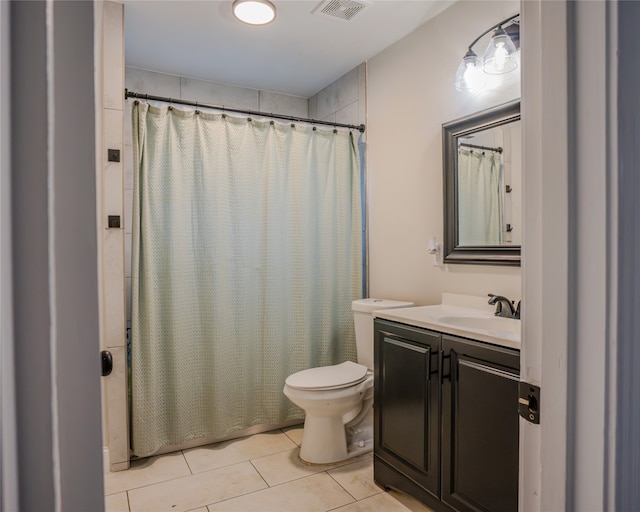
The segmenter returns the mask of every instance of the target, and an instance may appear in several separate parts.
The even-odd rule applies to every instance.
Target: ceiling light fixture
[[[458,91],[477,91],[483,88],[486,82],[484,74],[498,75],[509,73],[518,67],[516,56],[517,48],[505,28],[516,27],[518,35],[518,47],[519,45],[519,13],[491,27],[474,40],[469,46],[467,51],[456,71],[455,86]],[[473,50],[474,45],[491,31],[494,31],[489,44],[483,55],[482,61]],[[509,31],[513,33],[514,29]]]
[[[262,25],[270,23],[275,19],[276,13],[275,7],[269,0],[234,0],[232,7],[233,16],[238,20],[251,25]]]

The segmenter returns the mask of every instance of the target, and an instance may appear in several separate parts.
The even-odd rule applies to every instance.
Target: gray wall
[[[640,162],[637,144],[640,127],[640,98],[637,87],[638,67],[626,65],[637,57],[640,47],[638,28],[640,21],[640,2],[619,2],[617,6],[619,23],[618,44],[619,51],[618,100],[618,147],[614,149],[619,151],[619,180],[615,193],[619,196],[618,212],[618,274],[617,278],[619,310],[617,314],[617,380],[615,384],[617,421],[616,444],[612,449],[615,466],[612,476],[615,480],[615,502],[610,509],[629,510],[640,504],[640,489],[638,485],[640,453],[640,443],[637,435],[640,430],[640,403],[632,390],[637,390],[640,386],[640,351],[638,347],[638,333],[640,329],[640,318],[637,313],[640,302],[640,273],[637,268],[640,252],[640,236],[637,225],[640,214],[640,180],[637,175]]]

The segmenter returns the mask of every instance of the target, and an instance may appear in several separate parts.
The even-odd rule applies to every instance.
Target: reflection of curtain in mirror
[[[458,150],[458,198],[459,246],[490,245],[500,245],[503,241],[503,213],[504,207],[502,197],[502,167],[501,156],[499,152],[472,150],[461,147]]]

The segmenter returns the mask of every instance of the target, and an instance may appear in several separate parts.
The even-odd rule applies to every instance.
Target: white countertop
[[[497,317],[493,314],[493,308],[479,307],[466,307],[458,305],[461,301],[452,294],[443,294],[443,304],[431,306],[422,306],[374,311],[372,315],[376,318],[385,319],[405,324],[463,337],[505,347],[520,349],[521,343],[520,320],[507,318]]]

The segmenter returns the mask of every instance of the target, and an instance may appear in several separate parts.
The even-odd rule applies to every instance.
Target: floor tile
[[[357,460],[362,460],[363,456],[331,465],[311,465],[303,463],[299,457],[299,448],[296,449],[252,460],[252,463],[270,486],[278,485],[287,482],[300,478],[332,469]]]
[[[268,487],[258,473],[248,461],[238,464],[201,473],[129,491],[130,512],[184,512],[213,503],[256,491]]]
[[[409,512],[411,511],[400,502],[396,500],[387,493],[383,492],[363,500],[352,503],[336,509],[332,512]]]
[[[300,446],[302,442],[303,432],[303,424],[294,426],[281,429],[297,446]]]
[[[129,507],[128,500],[126,491],[121,493],[113,494],[105,497],[105,512],[129,512]]]
[[[191,474],[188,466],[181,452],[176,452],[168,454],[144,459],[132,462],[129,470],[105,474],[105,494],[108,495],[148,485],[170,480]]]
[[[358,501],[368,497],[382,492],[383,490],[373,482],[373,463],[369,456],[366,459],[359,461],[328,471],[328,474],[335,480]]]
[[[326,473],[321,473],[234,499],[208,506],[209,512],[245,512],[249,511],[272,512],[294,511],[317,512],[324,512],[354,501],[353,498],[332,479]]]
[[[295,448],[295,443],[279,430],[268,432],[187,450],[183,453],[192,472],[197,473],[230,465],[256,458],[289,450]]]
[[[425,505],[414,498],[404,493],[394,490],[390,490],[387,494],[391,497],[405,506],[408,511],[415,512],[434,512],[433,510]]]

